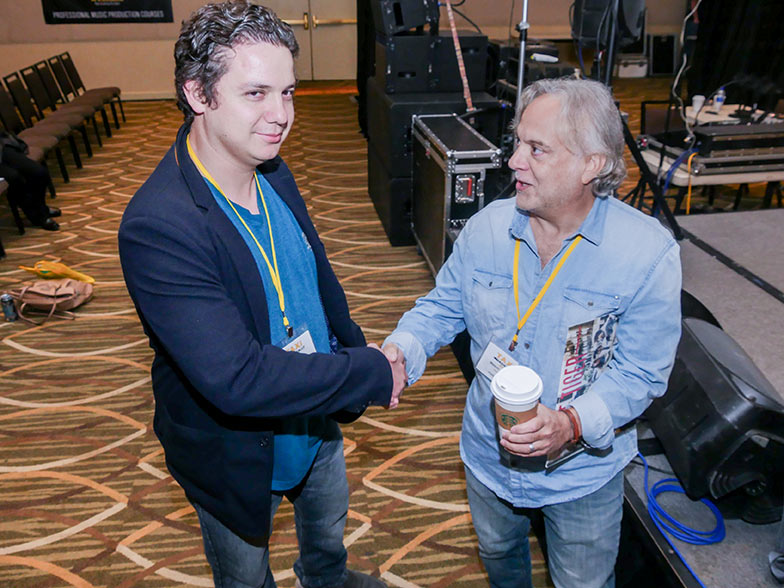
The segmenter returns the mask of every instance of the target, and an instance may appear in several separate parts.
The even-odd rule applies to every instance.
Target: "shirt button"
[[[269,444],[269,440],[267,437],[263,437],[259,442],[260,446],[263,447],[267,447]]]
[[[526,342],[525,344],[524,342],[524,347],[525,349],[529,349],[530,348],[530,344]]]
[[[589,307],[593,306],[594,302],[593,304],[593,301],[588,301],[587,304]]]

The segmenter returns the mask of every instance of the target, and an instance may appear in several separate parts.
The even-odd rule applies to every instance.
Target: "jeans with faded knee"
[[[614,569],[619,544],[623,499],[623,473],[620,472],[599,490],[573,501],[541,507],[545,523],[550,576],[557,588],[614,588]],[[530,520],[527,509],[516,508],[502,500],[473,476],[469,469],[465,467],[467,491],[474,526],[479,540],[479,553],[493,588],[528,588],[532,586],[529,544]]]

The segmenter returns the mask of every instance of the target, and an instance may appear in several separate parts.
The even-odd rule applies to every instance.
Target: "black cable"
[[[456,13],[471,24],[477,31],[480,35],[482,32],[478,25],[472,20],[462,12],[456,9],[454,4],[452,7],[454,12]]]
[[[664,474],[669,475],[674,475],[673,471],[663,469],[648,465],[648,469],[654,471]],[[640,467],[646,467],[641,461],[637,461],[637,458],[635,458],[629,462],[632,466],[633,465]]]
[[[508,38],[507,45],[511,47],[512,43],[512,33],[513,27],[512,25],[514,16],[514,12],[515,4],[516,0],[512,0],[511,5],[509,20],[508,29],[509,33]]]

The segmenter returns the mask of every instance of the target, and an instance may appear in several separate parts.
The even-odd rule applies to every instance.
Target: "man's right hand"
[[[386,344],[382,350],[389,362],[393,377],[393,389],[388,408],[393,409],[397,407],[401,396],[404,389],[407,385],[407,377],[404,353],[395,344]],[[377,349],[380,347],[372,343],[367,346]]]

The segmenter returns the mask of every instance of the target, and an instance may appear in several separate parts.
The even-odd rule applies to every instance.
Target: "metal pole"
[[[607,56],[605,62],[605,66],[604,79],[600,79],[608,88],[612,88],[612,80],[613,72],[617,50],[618,23],[619,11],[619,0],[613,0],[610,19],[609,39],[608,41]]]
[[[515,105],[517,107],[518,106],[523,87],[525,60],[525,49],[529,24],[527,20],[528,8],[528,0],[523,0],[523,4],[522,21],[518,24],[518,28],[520,35],[520,47],[517,82],[517,97]]]

